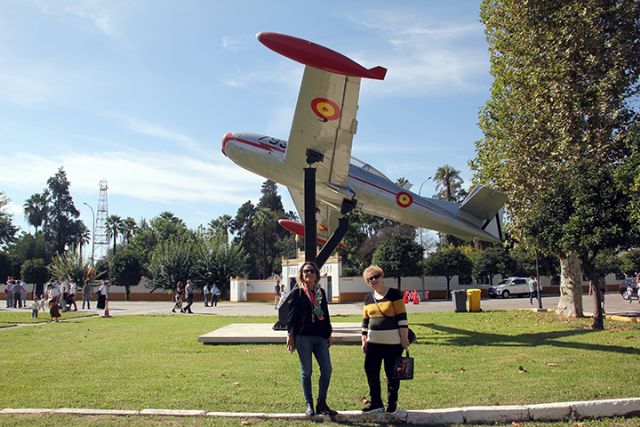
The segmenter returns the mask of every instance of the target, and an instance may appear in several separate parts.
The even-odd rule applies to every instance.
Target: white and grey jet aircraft
[[[303,170],[307,165],[309,150],[322,160],[315,163],[317,187],[316,193],[318,238],[328,238],[337,226],[343,200],[354,202],[364,212],[415,226],[450,234],[466,240],[476,239],[493,242],[502,240],[501,209],[506,199],[505,195],[485,186],[476,186],[461,204],[435,199],[422,197],[396,184],[375,168],[351,156],[352,139],[357,129],[356,117],[361,78],[384,80],[387,71],[384,67],[365,68],[340,53],[302,39],[277,33],[258,33],[258,40],[271,49],[306,66],[303,77],[288,141],[253,133],[226,133],[222,140],[222,152],[240,166],[287,187],[300,216],[304,218]],[[299,234],[299,230],[285,227]]]

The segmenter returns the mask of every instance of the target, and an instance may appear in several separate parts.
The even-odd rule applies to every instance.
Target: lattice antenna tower
[[[101,258],[107,254],[109,246],[109,236],[107,235],[106,222],[108,215],[108,198],[107,191],[108,189],[107,180],[99,180],[99,189],[100,189],[98,206],[97,210],[96,227],[95,246],[96,258]]]

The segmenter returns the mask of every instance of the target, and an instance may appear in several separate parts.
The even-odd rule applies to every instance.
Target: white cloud
[[[387,76],[383,84],[364,84],[364,90],[373,94],[411,96],[436,95],[453,92],[471,92],[484,89],[486,85],[484,79],[488,73],[489,65],[488,56],[485,50],[477,48],[478,42],[484,39],[482,25],[476,22],[429,23],[422,17],[386,11],[370,11],[361,16],[349,18],[356,24],[374,30],[386,44],[387,49],[360,51],[353,52],[349,55],[355,60],[369,67],[380,65],[388,69]]]
[[[29,67],[9,67],[8,64],[0,64],[0,98],[22,107],[31,107],[43,104],[59,95],[61,85],[55,83],[63,83],[51,75],[46,76],[39,70],[35,70]]]
[[[119,115],[115,115],[115,117],[121,119],[126,123],[130,130],[142,135],[149,136],[162,139],[176,143],[182,147],[201,154],[207,154],[209,152],[202,149],[200,144],[194,139],[186,135],[176,131],[168,129],[158,125],[152,124],[136,118],[127,117]]]
[[[226,50],[236,53],[243,49],[247,45],[255,40],[251,37],[246,36],[242,37],[223,36],[221,42],[221,46]]]
[[[88,23],[90,27],[102,34],[109,37],[114,37],[119,36],[120,32],[117,26],[116,12],[119,8],[114,6],[112,1],[95,0],[75,1],[67,1],[51,2],[40,0],[34,1],[41,13],[53,16],[60,16],[69,15],[80,19],[80,21]],[[126,3],[119,3],[119,7]]]
[[[86,154],[79,153],[50,158],[23,152],[7,155],[2,162],[13,165],[11,174],[0,174],[0,185],[5,188],[12,188],[25,191],[32,191],[43,187],[43,183],[63,165],[74,191],[79,193],[94,194],[99,180],[108,179],[110,193],[147,201],[168,202],[204,202],[240,204],[254,196],[262,181],[261,178],[236,166],[231,162],[215,163],[188,156],[181,156],[170,153],[132,152],[110,152]]]

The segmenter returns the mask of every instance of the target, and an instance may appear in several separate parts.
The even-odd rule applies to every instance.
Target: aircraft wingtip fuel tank
[[[484,186],[475,187],[461,204],[420,196],[396,184],[372,166],[351,157],[352,141],[357,129],[356,113],[358,108],[360,82],[362,78],[383,80],[387,70],[383,67],[366,68],[342,54],[320,45],[296,37],[270,32],[264,32],[257,35],[258,40],[270,49],[305,66],[299,95],[288,140],[252,133],[226,133],[222,140],[222,152],[240,166],[287,187],[301,219],[305,218],[304,209],[303,169],[309,166],[309,159],[321,160],[315,163],[317,188],[316,194],[318,238],[328,238],[338,225],[345,203],[350,203],[365,212],[415,226],[455,235],[461,238],[497,242],[502,239],[501,209],[507,199],[504,194]]]

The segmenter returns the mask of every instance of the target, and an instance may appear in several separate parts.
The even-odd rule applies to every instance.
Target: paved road
[[[222,302],[216,307],[204,307],[202,303],[195,303],[192,308],[194,313],[224,316],[272,316],[276,317],[277,313],[272,304],[266,303],[245,302],[241,303]],[[147,301],[112,301],[110,307],[111,315],[132,314],[170,314],[173,303],[169,302]],[[631,305],[621,298],[620,294],[607,294],[605,309],[608,314],[621,314],[628,313],[640,317],[640,305],[636,299]],[[502,310],[537,307],[537,302],[530,306],[528,298],[511,298],[509,299],[483,299],[480,306],[484,310]],[[417,305],[409,304],[408,309],[409,313],[416,312],[442,312],[454,310],[454,302],[437,300]],[[360,315],[362,311],[362,303],[344,303],[342,304],[330,304],[330,311],[332,315],[346,315],[353,314]],[[559,297],[544,297],[543,302],[543,308],[556,309]],[[585,312],[593,312],[592,296],[583,296],[583,307]],[[0,311],[8,311],[2,307]]]

